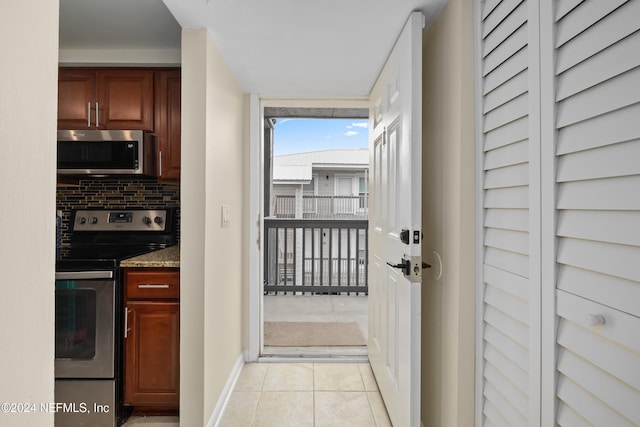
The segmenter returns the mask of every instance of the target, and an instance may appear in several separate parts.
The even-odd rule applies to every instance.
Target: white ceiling
[[[114,49],[175,48],[180,46],[180,26],[187,28],[207,28],[243,90],[265,96],[298,97],[342,97],[367,96],[386,58],[411,11],[421,9],[430,23],[439,12],[447,0],[144,0],[60,0],[60,49]]]

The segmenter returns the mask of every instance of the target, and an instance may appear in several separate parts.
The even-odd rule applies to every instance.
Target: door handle
[[[390,266],[390,267],[395,268],[402,270],[405,276],[409,276],[411,273],[411,261],[407,259],[402,259],[401,263],[397,264],[393,264],[389,262],[386,263]]]

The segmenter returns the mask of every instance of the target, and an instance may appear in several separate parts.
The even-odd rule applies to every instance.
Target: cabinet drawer
[[[125,277],[127,299],[179,299],[179,287],[180,279],[179,270],[167,269],[150,269],[130,270],[126,272]]]

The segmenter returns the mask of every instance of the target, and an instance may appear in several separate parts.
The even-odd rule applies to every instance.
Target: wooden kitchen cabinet
[[[124,129],[154,131],[154,72],[150,69],[103,69],[81,68],[60,68],[58,82],[58,129]]]
[[[157,70],[156,77],[156,106],[155,110],[156,134],[158,146],[158,159],[159,163],[158,180],[168,182],[179,183],[180,179],[181,149],[181,73],[179,69]]]
[[[126,268],[124,273],[125,281],[125,305],[124,374],[124,403],[143,411],[147,409],[158,410],[176,410],[179,406],[179,373],[180,369],[179,358],[179,268]]]

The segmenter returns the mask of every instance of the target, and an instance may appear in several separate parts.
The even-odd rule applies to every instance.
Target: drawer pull
[[[138,287],[140,289],[167,289],[171,286],[168,284],[139,284]]]
[[[588,313],[590,314],[586,314],[584,318],[586,325],[590,327],[594,327],[601,326],[605,324],[605,320],[604,316],[598,314],[594,314]]]

